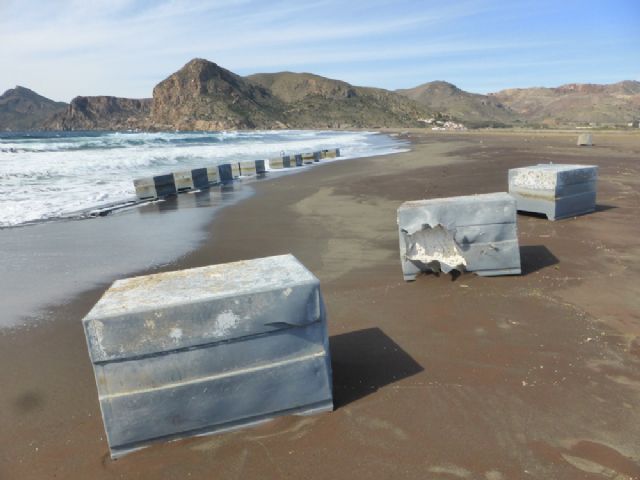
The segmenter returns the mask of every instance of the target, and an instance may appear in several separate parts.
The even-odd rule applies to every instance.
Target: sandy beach
[[[594,148],[577,148],[575,132],[486,132],[438,133],[410,131],[400,134],[412,142],[411,152],[331,163],[296,174],[251,183],[253,195],[206,218],[210,203],[200,203],[202,236],[188,240],[198,247],[159,267],[138,269],[137,273],[172,270],[292,252],[320,279],[328,314],[334,381],[335,412],[309,417],[284,417],[252,429],[156,445],[114,461],[110,460],[81,321],[109,284],[88,285],[84,293],[46,308],[46,317],[30,328],[0,331],[0,479],[129,479],[294,478],[559,479],[640,478],[640,367],[640,134],[594,132]],[[485,279],[474,275],[422,275],[414,282],[404,283],[400,268],[395,210],[406,200],[507,191],[507,168],[546,162],[600,165],[596,213],[555,222],[533,215],[517,216],[523,275]],[[132,212],[117,217],[66,223],[71,238],[94,224],[98,232],[110,220],[120,232],[135,228],[140,215]],[[181,242],[159,226],[148,242]],[[83,261],[69,265],[67,276],[82,278]],[[143,239],[118,262],[133,261],[144,244]],[[170,225],[190,229],[182,217]],[[162,211],[148,211],[149,218],[160,218]],[[38,291],[22,292],[14,294],[38,297]]]

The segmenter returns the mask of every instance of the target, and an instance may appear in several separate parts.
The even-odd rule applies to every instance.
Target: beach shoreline
[[[219,212],[205,225],[203,242],[174,262],[139,273],[173,270],[286,253],[292,253],[319,278],[327,306],[334,375],[335,412],[311,418],[283,418],[254,429],[154,446],[117,461],[109,461],[91,368],[80,321],[109,285],[98,285],[65,304],[49,308],[51,319],[25,331],[0,331],[0,360],[5,365],[0,396],[0,478],[185,478],[210,478],[212,471],[231,478],[277,477],[340,478],[352,476],[376,478],[403,477],[523,478],[572,478],[596,467],[628,476],[639,475],[640,449],[632,440],[639,414],[633,407],[639,397],[640,325],[637,282],[629,281],[640,272],[636,239],[640,228],[633,220],[637,207],[640,137],[600,134],[593,149],[576,148],[574,134],[428,133],[397,130],[412,142],[411,152],[330,163],[298,173],[251,184],[252,196]],[[523,276],[484,279],[468,273],[457,278],[424,274],[411,284],[402,281],[397,248],[396,208],[405,200],[506,191],[506,168],[551,161],[600,164],[599,209],[591,215],[552,223],[534,216],[518,216]]]

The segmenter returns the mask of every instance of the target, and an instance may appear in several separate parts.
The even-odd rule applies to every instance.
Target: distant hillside
[[[286,104],[285,116],[289,124],[299,128],[337,128],[399,126],[399,127],[420,126],[419,119],[429,115],[429,110],[411,100],[389,91],[381,89],[354,86],[339,80],[335,80],[308,73],[281,72],[277,73],[251,75],[246,78],[253,83],[268,89],[279,99]]]
[[[553,126],[560,125],[589,123],[608,124],[624,124],[640,119],[640,81],[625,81],[609,85],[587,84],[569,84],[554,88],[538,88],[508,89],[489,95],[509,107],[529,123],[539,123]]]
[[[40,95],[29,89],[19,86],[8,90],[0,97],[0,130],[10,130],[15,131],[36,129],[48,118],[54,114],[63,110],[68,106],[63,102],[56,102]]]
[[[409,89],[403,89],[395,91],[413,100],[433,111],[444,113],[470,126],[489,126],[495,124],[511,125],[520,121],[518,114],[503,104],[497,99],[490,96],[466,92],[450,83],[442,81],[434,81]]]
[[[43,128],[50,130],[124,130],[140,128],[144,127],[151,109],[151,99],[133,99],[108,96],[80,96],[74,98],[65,110],[57,113],[43,123]]]
[[[153,99],[134,99],[105,96],[75,97],[69,105],[47,99],[23,87],[8,90],[0,98],[0,130],[48,129],[55,130],[203,130],[303,128],[310,129],[343,128],[414,127],[426,125],[420,121],[432,117],[458,120],[470,127],[523,125],[572,126],[591,123],[614,125],[624,125],[640,119],[640,81],[625,81],[610,85],[570,84],[554,88],[511,89],[485,95],[466,92],[447,82],[437,81],[394,92],[376,88],[354,86],[346,82],[307,73],[284,72],[255,74],[243,77],[204,59],[193,59],[153,88]]]

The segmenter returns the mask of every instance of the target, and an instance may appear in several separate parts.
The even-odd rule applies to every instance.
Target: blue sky
[[[626,79],[640,80],[640,0],[504,0],[450,1],[369,0],[365,1],[307,0],[259,1],[251,0],[0,0],[0,93],[19,84],[56,100],[68,101],[76,95],[111,95],[131,97],[151,97],[153,86],[194,57],[203,57],[242,75],[259,72],[306,71],[356,84],[392,89],[412,87],[433,80],[447,80],[468,91],[484,93],[512,87],[553,86],[575,82],[610,83]]]

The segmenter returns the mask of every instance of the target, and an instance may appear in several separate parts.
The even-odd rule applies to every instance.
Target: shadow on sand
[[[546,246],[540,245],[535,245],[531,246],[521,246],[520,249],[521,265],[522,275],[527,275],[535,272],[547,267],[555,265],[559,263],[559,260],[550,252]]]
[[[334,404],[336,409],[347,405],[352,402],[370,394],[385,386],[423,371],[421,366],[379,328],[370,328],[330,337],[330,344],[332,360],[334,396]]]

